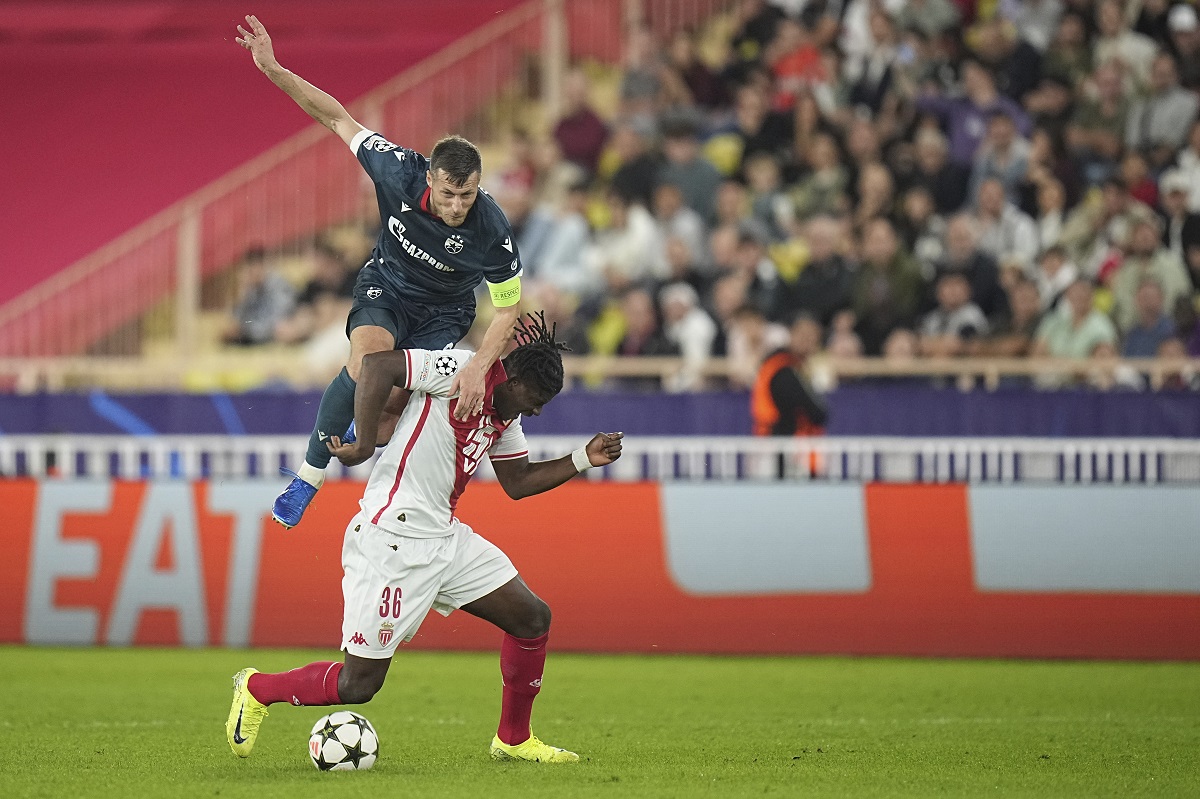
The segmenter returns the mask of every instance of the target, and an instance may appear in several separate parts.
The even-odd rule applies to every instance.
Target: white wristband
[[[583,472],[588,469],[593,468],[586,450],[586,445],[572,452],[571,458],[574,465],[578,472]]]

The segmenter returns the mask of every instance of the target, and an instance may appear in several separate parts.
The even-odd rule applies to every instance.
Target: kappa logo
[[[367,642],[364,636],[360,632],[356,631],[348,643],[363,646],[368,646]]]
[[[386,152],[398,149],[398,145],[391,143],[381,136],[375,135],[370,138],[367,143],[368,149],[372,149],[378,152]]]
[[[382,289],[378,287],[371,287],[367,289],[366,294],[367,297],[372,300],[377,299],[383,294]]]
[[[394,624],[390,622],[384,622],[381,626],[378,633],[378,639],[381,646],[386,647],[392,638],[394,633]]]
[[[445,376],[449,376],[455,373],[458,367],[458,363],[456,359],[449,355],[438,355],[434,361],[434,369],[440,375]]]
[[[461,252],[464,246],[464,241],[462,236],[455,234],[453,234],[446,239],[444,243],[445,249],[451,254],[457,254]]]

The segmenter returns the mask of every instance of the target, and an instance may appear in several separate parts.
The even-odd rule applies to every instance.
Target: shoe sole
[[[285,522],[273,513],[272,514],[272,520],[279,524],[286,530],[293,529],[295,525],[290,525]]]

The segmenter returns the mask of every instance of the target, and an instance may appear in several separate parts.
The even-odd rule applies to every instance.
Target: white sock
[[[316,467],[304,462],[300,467],[297,473],[300,478],[314,487],[319,489],[323,484],[325,477],[325,473],[323,469]]]

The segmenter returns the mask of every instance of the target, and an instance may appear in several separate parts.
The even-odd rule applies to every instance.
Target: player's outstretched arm
[[[519,304],[496,308],[495,315],[489,324],[477,353],[456,376],[451,392],[452,396],[457,395],[459,399],[454,416],[461,421],[482,412],[484,399],[486,374],[513,338],[513,333],[521,312]]]
[[[254,15],[247,15],[246,20],[249,30],[239,25],[238,30],[241,35],[236,40],[240,45],[250,52],[257,67],[277,86],[286,93],[307,113],[315,120],[335,133],[349,145],[354,137],[363,127],[349,115],[345,108],[334,98],[281,66],[275,58],[272,41],[264,26]]]
[[[343,444],[338,436],[333,436],[327,446],[332,454],[347,466],[354,466],[367,460],[374,451],[377,441],[376,437],[380,418],[394,386],[405,386],[407,379],[407,354],[402,350],[369,353],[362,359],[362,367],[355,391],[355,423],[357,440],[350,444]]]
[[[557,487],[568,481],[586,468],[608,465],[620,457],[622,446],[623,433],[598,433],[583,449],[582,453],[569,455],[550,461],[531,462],[526,458],[493,461],[493,468],[502,487],[511,498],[518,499],[539,494]],[[587,461],[586,467],[576,461],[584,456]]]

